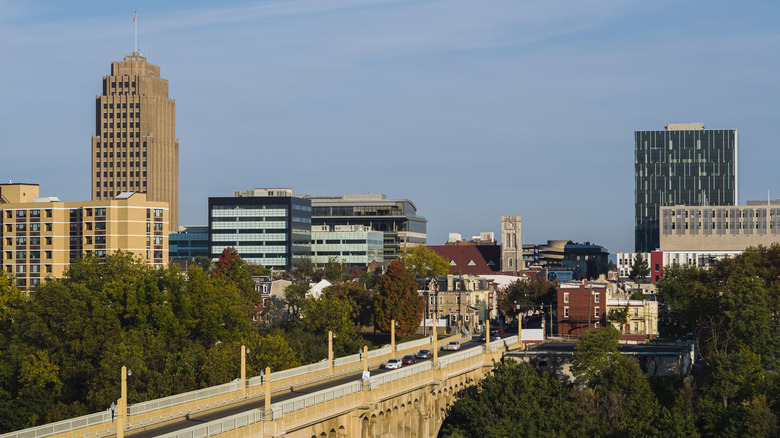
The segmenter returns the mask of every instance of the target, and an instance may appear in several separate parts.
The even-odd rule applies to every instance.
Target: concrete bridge
[[[119,403],[119,414],[116,418],[108,411],[1,435],[0,438],[101,438],[110,436],[184,438],[220,436],[233,437],[435,437],[440,429],[447,406],[452,403],[454,394],[466,387],[478,383],[492,369],[493,361],[500,361],[504,351],[521,346],[516,335],[495,341],[474,342],[467,336],[454,336],[440,340],[435,337],[389,346],[362,354],[328,360],[318,363],[247,379],[241,379],[227,384],[128,406]],[[395,370],[378,370],[379,365],[391,358],[414,353],[423,347],[437,352],[433,359]],[[451,340],[461,341],[462,350],[453,352],[438,352],[439,348]],[[371,376],[365,376],[365,370],[371,370]]]

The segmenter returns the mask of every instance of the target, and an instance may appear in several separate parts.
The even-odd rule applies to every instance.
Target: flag
[[[136,22],[137,11],[134,11],[133,22]]]

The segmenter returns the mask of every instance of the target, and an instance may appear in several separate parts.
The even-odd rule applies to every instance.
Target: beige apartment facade
[[[684,206],[661,207],[660,214],[661,219],[660,250],[665,252],[670,251],[742,251],[748,247],[760,245],[765,246],[780,242],[780,201],[748,201],[746,206],[702,206],[698,207]]]
[[[168,249],[169,209],[165,202],[148,202],[146,194],[128,192],[119,194],[115,199],[79,202],[62,202],[53,197],[40,198],[38,184],[0,184],[0,247],[2,251],[2,268],[13,277],[21,290],[29,291],[45,277],[61,277],[71,262],[84,255],[91,254],[101,257],[120,250],[131,252],[135,257],[159,268],[168,264]]]
[[[110,75],[102,77],[102,94],[96,96],[96,124],[92,142],[91,192],[93,201],[111,200],[123,192],[146,193],[149,201],[168,203],[170,210],[169,232],[178,232],[178,177],[179,145],[175,135],[175,101],[168,97],[168,81],[160,77],[160,67],[150,63],[137,50],[119,62],[112,62]]]

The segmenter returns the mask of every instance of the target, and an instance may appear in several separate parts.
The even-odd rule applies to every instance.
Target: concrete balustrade
[[[240,380],[204,389],[140,403],[129,406],[125,432],[144,427],[181,418],[190,415],[265,395],[260,376],[249,378],[243,390]],[[272,372],[270,384],[272,393],[308,385],[342,375],[361,372],[363,368],[360,353],[332,360],[332,365],[326,360],[317,363],[282,371]],[[1,435],[0,438],[39,438],[56,436],[60,438],[91,437],[99,438],[116,434],[116,425],[110,413],[107,411]],[[431,343],[432,338],[425,338],[396,345],[396,352],[392,353],[392,347],[388,346],[367,352],[369,367],[375,367],[392,358],[414,353],[424,348],[437,350],[451,341],[463,341],[471,338],[467,335],[456,335],[441,339],[437,339],[436,346]]]

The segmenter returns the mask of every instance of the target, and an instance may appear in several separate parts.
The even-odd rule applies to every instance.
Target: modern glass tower
[[[168,81],[160,77],[160,67],[149,63],[139,52],[135,51],[120,62],[112,62],[110,75],[102,77],[102,94],[96,96],[96,124],[91,143],[92,170],[92,200],[112,199],[123,192],[145,192],[149,201],[168,202],[170,210],[169,232],[178,232],[178,179],[179,145],[175,135],[175,102],[168,97]]]
[[[667,124],[664,131],[635,131],[635,252],[649,252],[658,249],[660,244],[659,225],[659,211],[661,206],[685,205],[690,206],[735,206],[738,199],[737,181],[738,157],[737,129],[708,130],[700,123],[683,124]]]

